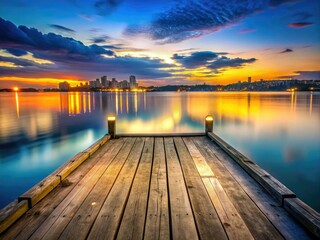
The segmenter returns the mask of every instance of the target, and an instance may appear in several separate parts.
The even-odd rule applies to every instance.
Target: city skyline
[[[103,0],[87,1],[78,0],[53,3],[38,1],[26,4],[19,0],[3,1],[0,11],[0,88],[9,88],[14,86],[43,88],[56,86],[61,82],[67,81],[74,85],[101,76],[106,72],[118,79],[126,79],[128,75],[137,75],[142,86],[192,84],[219,84],[224,85],[239,81],[245,81],[249,75],[252,81],[278,79],[283,80],[292,78],[302,80],[320,80],[320,33],[319,19],[320,13],[320,2],[315,0],[265,0],[236,2],[195,0],[189,1],[180,1],[172,0],[157,2],[147,2],[126,0],[120,1]],[[33,18],[29,17],[25,12],[32,12]]]

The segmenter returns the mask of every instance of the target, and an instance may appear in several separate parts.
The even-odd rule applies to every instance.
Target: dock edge
[[[0,234],[8,228],[25,213],[36,204],[40,201],[62,182],[65,178],[69,175],[94,153],[112,137],[108,134],[105,135],[83,151],[78,153],[70,159],[48,176],[42,180],[42,181],[31,188],[23,194],[19,196],[17,200],[15,200],[0,210]]]
[[[272,197],[289,213],[306,228],[314,235],[318,238],[320,238],[320,214],[305,203],[301,199],[297,198],[295,193],[294,193],[278,180],[271,175],[266,171],[252,161],[230,145],[218,136],[212,132],[208,132],[207,136],[215,143],[236,162],[254,179],[263,187],[267,190]]]

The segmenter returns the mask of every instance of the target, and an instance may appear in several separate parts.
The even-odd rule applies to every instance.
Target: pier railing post
[[[213,117],[212,115],[208,115],[207,117],[206,115],[205,122],[205,133],[207,136],[208,132],[212,132],[213,130]]]
[[[114,116],[109,116],[108,119],[108,134],[112,137],[110,138],[115,138],[116,132],[116,117]]]

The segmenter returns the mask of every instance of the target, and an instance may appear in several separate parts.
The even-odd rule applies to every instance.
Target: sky
[[[250,75],[253,81],[278,79],[283,80],[292,78],[301,80],[320,79],[320,0],[164,0],[160,1],[124,0],[60,0],[50,1],[0,0],[0,89],[17,86],[42,88],[57,87],[58,83],[66,80],[73,85],[83,81],[90,81],[105,75],[110,79],[115,78],[119,81],[128,79],[130,75],[135,75],[140,85],[209,84],[227,84],[246,80]]]

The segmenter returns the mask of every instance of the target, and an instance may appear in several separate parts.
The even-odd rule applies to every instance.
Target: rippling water
[[[0,208],[4,206],[45,177],[78,152],[83,150],[107,132],[106,116],[114,113],[117,117],[117,133],[165,133],[180,132],[187,133],[204,131],[204,119],[206,115],[211,114],[215,117],[214,132],[216,133],[285,184],[306,202],[320,212],[320,93],[133,93],[120,92],[116,93],[0,93]]]

